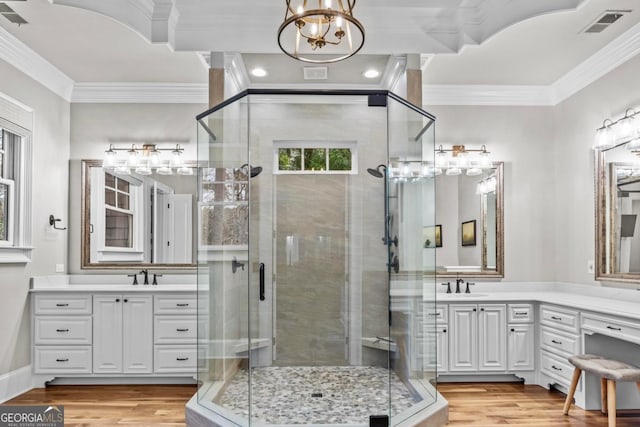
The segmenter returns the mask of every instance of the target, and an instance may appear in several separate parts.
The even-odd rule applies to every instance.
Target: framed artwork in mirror
[[[461,245],[464,246],[476,246],[476,220],[472,220],[468,221],[462,223],[461,230],[461,234],[462,238]]]
[[[433,248],[442,247],[442,236],[441,225],[439,224],[434,226],[428,226],[423,228],[423,232],[424,248]]]

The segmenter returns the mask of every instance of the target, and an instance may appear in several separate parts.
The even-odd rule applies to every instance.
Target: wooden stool
[[[569,357],[569,362],[575,366],[571,384],[564,405],[563,414],[567,415],[571,406],[576,388],[582,371],[591,373],[600,376],[601,382],[601,409],[603,413],[608,412],[608,427],[616,427],[616,381],[631,382],[636,382],[640,391],[640,368],[615,360],[606,359],[596,355],[584,354]]]

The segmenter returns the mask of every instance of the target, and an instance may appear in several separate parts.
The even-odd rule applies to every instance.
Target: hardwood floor
[[[65,415],[65,426],[116,426],[121,425],[138,426],[185,426],[185,404],[192,397],[196,390],[195,385],[138,385],[110,386],[53,386],[43,389],[34,389],[7,402],[4,404],[41,404],[64,405]]]
[[[556,391],[549,391],[539,386],[510,383],[439,383],[438,390],[449,401],[449,426],[497,427],[512,426],[534,426],[557,427],[563,426],[580,427],[604,427],[608,425],[607,416],[598,411],[585,411],[572,405],[568,417],[562,414],[565,395]],[[617,420],[617,427],[640,427],[640,410],[635,411],[618,411]]]
[[[34,389],[5,403],[8,404],[56,404],[65,406],[65,426],[185,426],[184,406],[195,392],[195,386],[154,386],[130,385],[124,386],[54,386],[44,389]],[[598,411],[584,411],[573,406],[568,417],[562,414],[564,394],[554,391],[549,391],[537,386],[508,383],[438,383],[438,389],[449,402],[450,426],[493,427],[515,426],[574,427],[607,427],[607,417]],[[618,411],[617,427],[640,427],[640,410],[634,411]]]

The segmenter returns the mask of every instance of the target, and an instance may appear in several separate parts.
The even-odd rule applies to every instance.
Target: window
[[[105,247],[129,248],[133,248],[133,223],[134,213],[131,202],[130,183],[105,171]]]
[[[274,144],[275,150],[275,173],[356,173],[357,169],[356,158],[356,144],[351,142],[327,142],[323,143],[315,142],[277,142]]]
[[[32,228],[31,188],[32,142],[33,110],[18,101],[11,98],[0,92],[0,263],[23,263],[31,261],[32,247],[31,248]]]

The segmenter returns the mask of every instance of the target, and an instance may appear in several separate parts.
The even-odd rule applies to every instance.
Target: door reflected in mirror
[[[439,226],[441,245],[425,245],[425,250],[436,250],[436,274],[440,277],[464,276],[469,277],[503,277],[503,162],[495,162],[492,168],[484,169],[481,174],[476,176],[439,174],[435,179],[436,193],[436,221]]]
[[[196,250],[193,225],[196,212],[197,173],[194,165],[188,164],[178,173],[149,174],[121,173],[114,168],[102,168],[102,162],[97,160],[83,160],[83,196],[82,219],[83,230],[82,247],[82,268],[117,268],[139,266],[170,267],[193,267]]]

